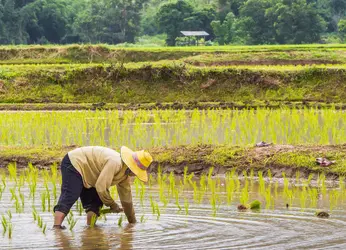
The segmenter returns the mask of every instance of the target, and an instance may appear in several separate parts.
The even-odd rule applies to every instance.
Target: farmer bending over
[[[136,219],[132,201],[131,189],[129,176],[137,176],[142,182],[147,182],[148,178],[147,170],[153,160],[151,155],[147,152],[143,151],[134,152],[125,146],[121,147],[120,153],[108,148],[96,146],[78,148],[69,152],[63,159],[61,165],[62,180],[61,193],[58,203],[54,208],[54,228],[58,228],[63,229],[62,223],[65,217],[69,212],[74,203],[80,198],[83,206],[87,214],[87,223],[89,226],[94,215],[98,216],[103,205],[110,207],[112,212],[117,213],[124,211],[129,223],[136,223]],[[113,200],[109,192],[109,188],[116,184],[122,208]]]

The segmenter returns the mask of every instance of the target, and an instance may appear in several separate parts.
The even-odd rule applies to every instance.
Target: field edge
[[[213,166],[213,174],[224,174],[235,168],[238,173],[250,172],[252,168],[255,172],[262,171],[265,176],[282,177],[283,171],[287,177],[296,177],[296,172],[300,171],[300,177],[305,178],[312,174],[324,173],[330,179],[335,179],[346,174],[346,144],[342,145],[326,145],[322,146],[316,145],[274,145],[267,147],[259,148],[251,145],[244,147],[237,146],[219,145],[180,146],[174,147],[159,147],[148,149],[154,158],[154,162],[151,167],[150,172],[157,173],[159,165],[163,173],[173,172],[178,175],[182,175],[186,166],[189,173],[193,173],[196,175],[207,174]],[[53,164],[59,164],[63,156],[69,151],[77,147],[76,145],[57,147],[22,147],[0,146],[0,168],[4,168],[11,163],[16,162],[18,168],[25,168],[30,163],[39,168],[48,168]],[[324,157],[336,163],[326,167],[319,166],[316,162],[317,157]]]

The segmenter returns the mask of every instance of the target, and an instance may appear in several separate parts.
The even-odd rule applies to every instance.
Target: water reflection
[[[77,233],[80,238],[78,241],[78,246],[76,246],[76,239],[70,235],[67,230],[54,230],[56,243],[56,247],[63,250],[77,249],[86,250],[92,250],[97,249],[104,250],[108,249],[129,250],[133,249],[133,245],[132,245],[135,228],[133,224],[128,224],[123,228],[119,229],[112,227],[105,228],[101,226],[95,226],[94,228],[86,227],[82,229],[83,230]],[[74,235],[77,236],[77,234]]]

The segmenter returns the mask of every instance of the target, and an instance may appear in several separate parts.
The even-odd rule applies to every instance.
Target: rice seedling
[[[294,193],[292,189],[288,189],[288,188],[284,190],[284,197],[287,204],[289,204],[289,206],[292,206],[294,197]]]
[[[205,191],[207,190],[206,181],[207,178],[205,174],[203,173],[200,178],[199,185],[200,183],[200,189],[204,191]]]
[[[317,206],[318,196],[318,192],[317,188],[308,188],[308,192],[310,199],[310,207],[316,208]]]
[[[262,171],[258,171],[258,179],[259,177],[258,181],[259,181],[260,192],[263,196],[265,193],[265,181],[263,176],[263,172]]]
[[[343,176],[339,176],[339,188],[341,192],[344,191],[345,187],[345,177]]]
[[[187,180],[190,185],[193,185],[193,181],[192,180],[194,176],[194,173],[192,173],[188,175]]]
[[[298,184],[300,183],[300,172],[298,171],[296,171],[296,176],[295,183]]]
[[[151,188],[152,186],[153,181],[154,183],[154,178],[150,173],[148,180],[148,187]]]
[[[306,207],[307,193],[305,185],[304,187],[303,185],[302,190],[300,193],[300,206],[303,211]]]
[[[0,201],[2,198],[2,196],[5,189],[6,188],[1,185],[0,186]]]
[[[265,192],[266,207],[267,209],[271,207],[269,206],[271,206],[273,202],[273,198],[271,194],[271,188],[267,188]]]
[[[175,203],[179,210],[179,211],[182,210],[182,209],[179,202],[179,193],[178,189],[176,189],[174,190],[175,198]]]
[[[72,212],[71,210],[67,217],[67,219],[69,226],[69,230],[72,231],[76,224],[78,220],[76,218],[75,220]]]
[[[134,178],[134,182],[133,182],[135,186],[135,189],[136,197],[139,197],[139,184],[140,180],[136,177]]]
[[[305,185],[308,186],[310,185],[312,180],[314,176],[314,174],[312,173],[310,173],[307,180],[306,179]]]
[[[15,197],[17,196],[16,193],[16,188],[14,187],[12,188],[10,188],[11,197],[11,201],[17,198]]]
[[[249,176],[250,181],[253,181],[254,177],[254,170],[255,169],[251,168]]]
[[[33,207],[32,210],[32,215],[35,222],[37,219],[37,215],[38,215],[35,207]]]
[[[189,201],[186,199],[184,199],[184,203],[185,213],[187,216],[189,213]]]
[[[1,221],[3,229],[3,234],[4,236],[6,232],[8,227],[8,222],[5,216],[3,214],[1,217]]]
[[[6,179],[6,175],[3,173],[1,177],[2,181],[2,184],[4,188],[2,189],[5,189],[7,185]]]
[[[277,180],[274,185],[274,195],[276,199],[278,196],[278,188],[279,184]]]
[[[184,144],[197,145],[198,143],[211,144],[229,143],[235,145],[245,145],[252,144],[254,139],[260,134],[275,143],[296,144],[306,144],[317,143],[321,144],[342,143],[346,135],[345,124],[339,122],[345,118],[345,114],[332,108],[327,110],[307,109],[302,111],[286,108],[276,110],[264,109],[250,110],[226,110],[222,112],[216,110],[188,112],[183,110],[179,111],[140,111],[138,115],[131,111],[84,111],[76,113],[66,112],[28,113],[13,112],[0,114],[0,125],[4,134],[13,139],[2,141],[4,145],[42,146],[49,146],[54,145],[58,146],[72,144],[81,145],[86,144],[115,146],[122,144],[132,147],[151,147],[161,145],[180,145]],[[155,123],[143,134],[143,127],[139,124],[150,121]],[[161,126],[165,122],[171,122],[170,126]],[[338,133],[329,133],[338,127]],[[225,135],[222,137],[218,136],[219,131]],[[198,136],[195,136],[197,128],[200,132]],[[245,129],[237,129],[241,124]],[[66,128],[64,132],[60,131],[62,127]],[[36,133],[43,129],[45,133]],[[204,124],[211,124],[210,128]],[[100,117],[105,117],[101,121]],[[116,142],[113,138],[117,138]]]
[[[41,195],[41,204],[42,212],[45,212],[46,210],[46,200],[47,196],[46,192],[42,192]]]
[[[11,239],[12,237],[13,226],[12,223],[8,223],[8,238]]]
[[[24,194],[22,193],[19,194],[20,197],[22,210],[24,210],[25,201]]]
[[[9,173],[9,177],[11,181],[14,181],[17,185],[17,167],[16,163],[10,163],[7,168]]]
[[[120,228],[122,225],[123,220],[123,216],[121,214],[118,220],[118,223],[117,223]]]
[[[158,203],[155,203],[155,208],[157,215],[157,219],[158,221],[161,215],[161,213]]]
[[[22,207],[17,196],[15,196],[15,201],[14,206],[16,210],[16,213],[21,213],[22,211]]]
[[[214,167],[211,167],[208,172],[207,179],[208,187],[210,187],[210,185],[212,182],[212,176],[214,169]]]
[[[97,215],[95,214],[93,214],[91,218],[90,224],[90,228],[94,228],[95,225],[97,220]]]
[[[144,202],[145,192],[146,189],[144,183],[142,182],[140,182],[141,189],[140,190],[140,202],[142,207],[144,206]]]
[[[10,220],[12,219],[12,214],[10,210],[9,211],[8,209],[7,214]]]
[[[175,188],[176,185],[174,173],[172,172],[170,172],[168,179],[169,179],[169,183],[168,196],[171,192],[173,195]]]
[[[187,182],[188,178],[187,174],[188,170],[188,167],[186,167],[188,166],[184,167],[183,181],[184,187],[185,187],[188,181]]]
[[[209,188],[211,193],[210,198],[210,203],[212,208],[213,216],[216,216],[217,211],[218,207],[218,199],[219,199],[218,195],[216,191],[216,181],[210,179],[209,184]]]
[[[272,182],[272,178],[273,178],[270,168],[269,170],[268,168],[267,175],[269,179],[270,184]]]
[[[247,204],[249,200],[249,198],[248,185],[245,185],[241,191],[240,198],[240,203],[243,204]]]
[[[47,224],[45,222],[42,227],[42,230],[43,234],[47,234],[46,233]]]
[[[226,178],[226,186],[227,200],[227,204],[230,205],[233,197],[233,195],[235,188],[235,184],[233,179],[233,175],[232,177],[231,173],[227,173]]]
[[[199,199],[199,191],[197,185],[197,184],[194,180],[191,184],[193,189],[193,199],[195,203],[198,203]]]
[[[333,211],[337,204],[340,197],[340,192],[337,191],[339,190],[331,190],[329,193],[329,199],[330,207],[330,211]]]
[[[142,215],[140,219],[141,224],[142,223],[146,223],[145,222],[147,219],[146,220],[145,215]]]

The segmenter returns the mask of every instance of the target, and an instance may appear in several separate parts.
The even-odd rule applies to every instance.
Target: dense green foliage
[[[167,45],[174,45],[181,30],[205,30],[210,34],[209,39],[221,44],[275,44],[329,42],[328,37],[336,33],[340,39],[344,41],[345,31],[345,24],[346,0],[183,0],[131,0],[102,0],[98,1],[84,0],[0,0],[0,44],[67,43],[107,43],[112,44],[137,42],[135,38],[146,34],[150,36],[167,33]]]

